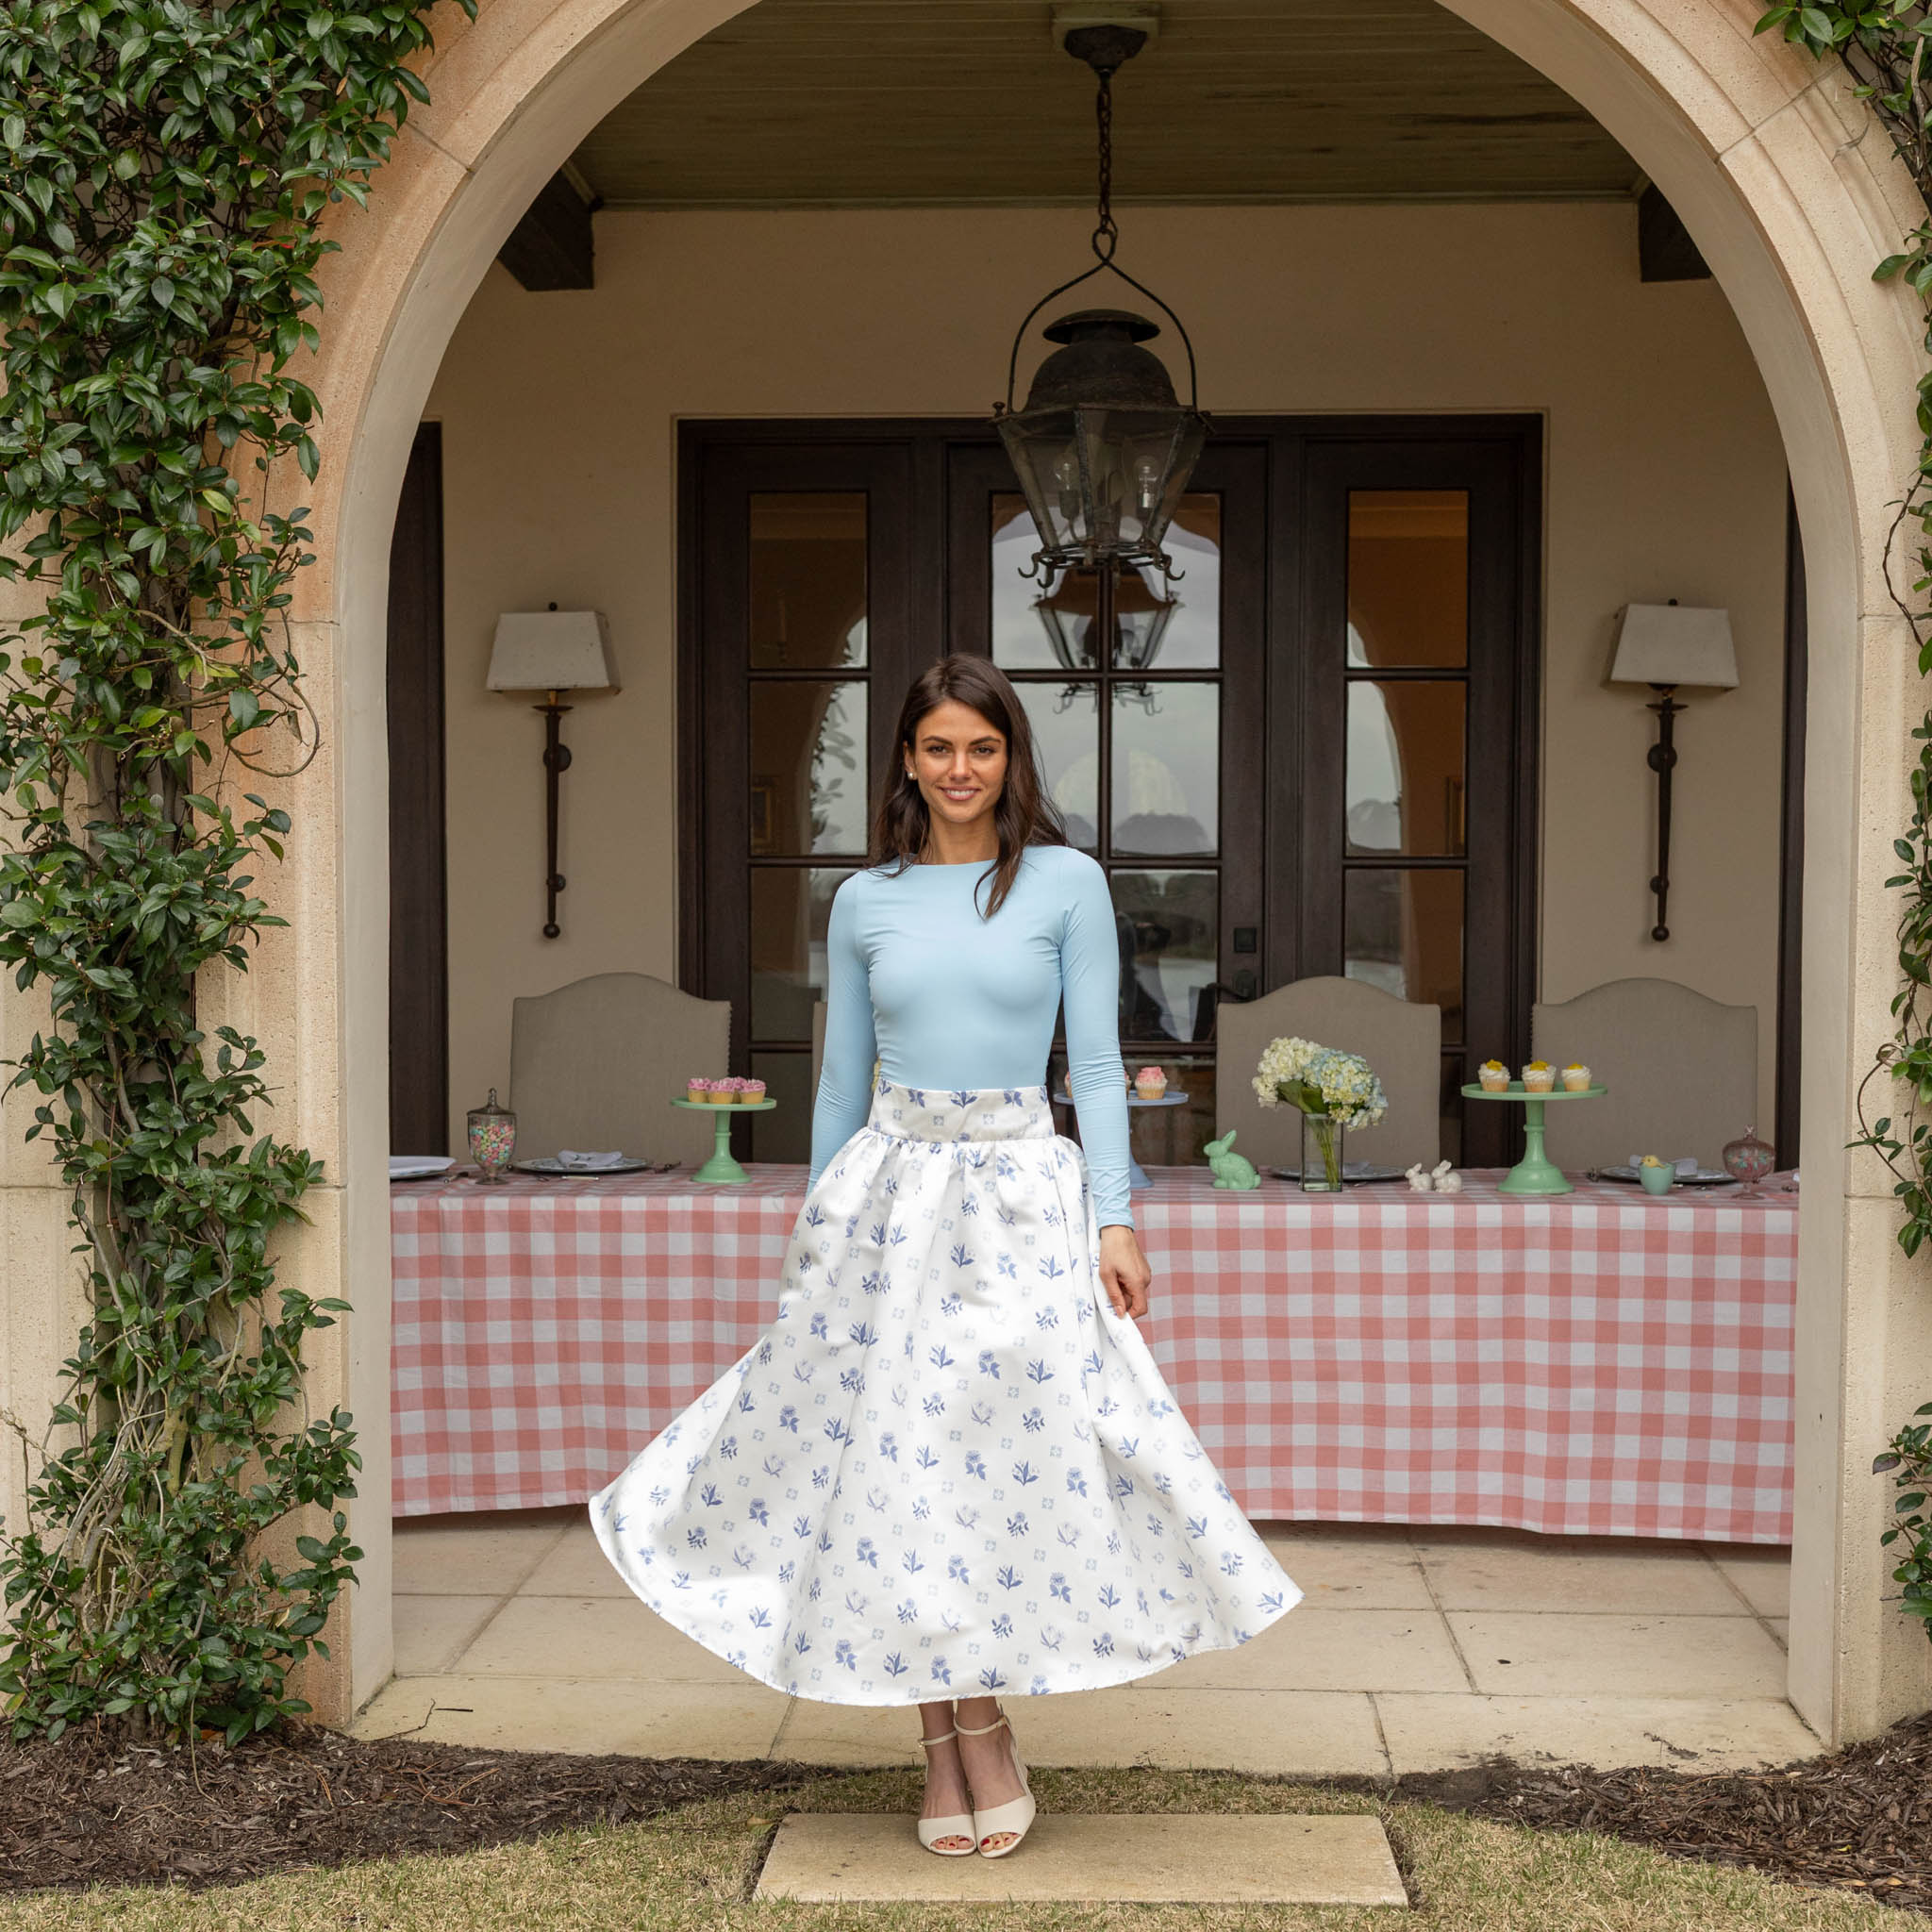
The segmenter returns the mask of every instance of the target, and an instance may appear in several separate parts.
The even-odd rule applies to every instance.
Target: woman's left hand
[[[1100,1235],[1099,1273],[1115,1312],[1135,1321],[1147,1311],[1151,1269],[1140,1246],[1135,1229],[1124,1223],[1103,1226]]]

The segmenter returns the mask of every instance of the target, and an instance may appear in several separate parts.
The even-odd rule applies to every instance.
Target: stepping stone
[[[791,1813],[782,1822],[754,1895],[805,1901],[992,1901],[1269,1902],[1407,1907],[1407,1896],[1379,1818],[1366,1813],[1324,1815],[1042,1814],[1019,1851],[1005,1858],[939,1857],[918,1845],[909,1814]]]

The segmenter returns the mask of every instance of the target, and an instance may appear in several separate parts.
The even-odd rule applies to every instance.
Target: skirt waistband
[[[1045,1085],[1017,1088],[944,1090],[902,1086],[880,1079],[874,1087],[867,1125],[873,1131],[892,1138],[932,1142],[1053,1137],[1057,1131]]]

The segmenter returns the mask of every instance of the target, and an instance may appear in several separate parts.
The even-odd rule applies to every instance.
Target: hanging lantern
[[[1161,542],[1205,443],[1208,421],[1198,409],[1192,348],[1184,326],[1164,301],[1120,268],[1113,258],[1119,236],[1110,210],[1112,74],[1144,43],[1145,34],[1129,26],[1095,25],[1069,31],[1064,45],[1094,69],[1098,83],[1099,172],[1098,222],[1091,240],[1096,264],[1041,297],[1023,321],[1012,346],[1007,399],[994,417],[1041,541],[1033,564],[1051,588],[1058,573],[1073,570],[1125,572],[1145,564],[1170,572]],[[1040,364],[1024,408],[1013,408],[1019,350],[1030,324],[1048,303],[1106,270],[1148,298],[1174,325],[1188,357],[1191,399],[1182,407],[1163,361],[1142,345],[1159,333],[1159,325],[1138,312],[1091,308],[1058,317],[1042,331],[1058,347]]]

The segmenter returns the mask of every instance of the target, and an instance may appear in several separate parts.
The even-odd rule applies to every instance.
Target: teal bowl
[[[1675,1183],[1676,1174],[1674,1167],[1646,1167],[1639,1166],[1638,1173],[1640,1182],[1646,1191],[1654,1195],[1659,1195],[1670,1191]]]

